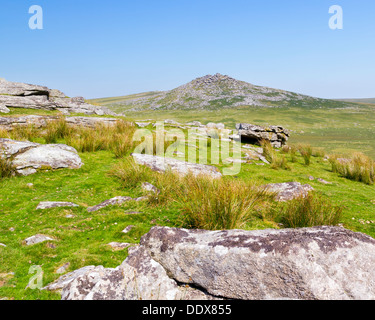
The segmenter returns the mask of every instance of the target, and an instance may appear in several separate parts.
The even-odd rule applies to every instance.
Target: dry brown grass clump
[[[330,156],[330,162],[332,166],[332,171],[338,173],[342,176],[348,179],[356,181],[362,182],[369,185],[373,185],[375,181],[375,162],[370,158],[362,153],[356,153],[349,159],[340,158],[336,155]]]

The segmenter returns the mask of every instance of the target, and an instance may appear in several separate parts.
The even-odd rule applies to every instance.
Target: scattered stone
[[[190,171],[194,176],[201,175],[205,175],[209,176],[213,178],[221,178],[222,176],[219,170],[215,167],[211,166],[192,163],[170,158],[165,158],[151,155],[141,154],[137,154],[133,153],[132,155],[136,163],[150,167],[153,171],[164,172],[168,169],[182,176],[187,175]]]
[[[41,234],[37,234],[37,235],[32,236],[24,240],[23,243],[27,246],[34,245],[42,242],[49,241],[55,241],[55,240],[47,236]]]
[[[10,111],[5,105],[1,104],[0,105],[0,113],[9,113]]]
[[[136,211],[126,211],[125,214],[128,215],[142,214],[142,212]]]
[[[223,163],[247,163],[247,161],[245,160],[240,159],[226,158],[228,159],[224,159]]]
[[[168,125],[175,125],[177,126],[182,125],[174,120],[167,119],[163,121],[165,122],[164,123]]]
[[[202,123],[198,121],[194,121],[192,122],[186,123],[186,125],[191,126],[199,127],[202,126]]]
[[[126,243],[112,242],[107,245],[109,246],[116,251],[124,250],[125,249],[132,245],[133,244]]]
[[[92,207],[90,207],[86,210],[89,212],[94,212],[99,210],[110,205],[119,205],[128,201],[133,200],[131,197],[123,196],[118,196],[113,198],[112,198],[101,203]]]
[[[70,219],[75,218],[75,216],[71,214],[69,214],[64,217]]]
[[[309,176],[309,180],[312,181],[316,179],[312,176]]]
[[[49,209],[53,208],[62,207],[78,207],[80,206],[71,202],[56,202],[46,201],[44,202],[40,202],[37,207],[36,209],[39,210]]]
[[[150,198],[147,196],[141,196],[143,197],[139,197],[134,199],[133,200],[137,202],[144,201],[148,200]]]
[[[150,122],[144,122],[146,123],[139,122],[135,122],[135,124],[139,127],[143,128],[148,126],[152,123]]]
[[[270,141],[273,147],[279,148],[286,144],[290,134],[288,130],[280,126],[273,126],[265,127],[249,124],[244,123],[235,124],[238,131],[238,134],[241,136],[242,142],[247,142],[253,144],[259,145],[262,140]]]
[[[126,233],[125,234],[130,232],[135,226],[134,225],[131,225],[127,226],[123,231],[122,229],[122,233]]]
[[[239,230],[214,231],[190,230],[162,227],[153,227],[149,233],[142,237],[141,244],[150,254],[153,259],[162,266],[170,277],[180,283],[186,283],[205,290],[211,295],[234,299],[242,299],[261,300],[265,299],[338,300],[349,299],[370,300],[375,298],[375,287],[371,285],[374,281],[373,266],[375,262],[375,240],[367,235],[350,231],[340,227],[320,227],[296,229],[243,231]]]
[[[153,192],[153,193],[158,195],[159,193],[160,195],[160,190],[150,183],[146,182],[142,183],[142,188],[143,190]]]
[[[16,228],[12,227],[8,229],[10,230],[8,231],[14,232],[16,230],[14,229]]]
[[[265,189],[270,192],[276,194],[275,199],[277,201],[283,202],[286,201],[292,200],[299,197],[304,196],[306,196],[310,191],[314,190],[309,184],[301,185],[301,183],[297,182],[286,182],[288,183],[283,183],[269,184],[265,186]]]
[[[29,183],[28,182],[27,187],[31,188],[35,185],[33,183]]]
[[[323,179],[319,178],[316,180],[323,184],[330,185],[328,184],[332,184],[332,182],[329,182]]]
[[[1,243],[0,242],[0,247],[7,247],[5,244]]]

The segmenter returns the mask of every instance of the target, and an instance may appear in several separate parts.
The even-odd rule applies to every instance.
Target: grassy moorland
[[[290,108],[248,108],[228,109],[213,111],[200,111],[188,112],[179,110],[173,111],[133,112],[126,112],[126,115],[135,119],[153,119],[158,120],[167,119],[171,119],[182,122],[182,123],[197,120],[205,124],[209,122],[221,122],[230,128],[234,128],[236,122],[249,123],[261,125],[281,125],[291,130],[290,143],[308,143],[316,147],[322,147],[328,151],[334,153],[351,154],[352,152],[359,151],[375,158],[375,127],[374,118],[375,106],[364,106],[354,109],[312,109]]]
[[[66,263],[70,264],[67,272],[89,265],[117,266],[127,257],[127,250],[116,251],[107,245],[111,242],[139,243],[140,237],[153,226],[200,227],[209,229],[228,228],[256,229],[277,228],[302,224],[340,224],[349,229],[366,233],[375,237],[375,185],[345,178],[319,148],[308,152],[309,146],[295,146],[292,151],[285,149],[278,152],[269,151],[268,157],[275,160],[269,165],[257,165],[258,161],[243,163],[239,175],[223,177],[222,182],[211,182],[205,179],[179,178],[172,173],[160,174],[134,164],[129,155],[134,146],[131,140],[126,138],[133,132],[132,126],[122,125],[113,129],[69,129],[62,121],[44,130],[16,130],[12,133],[1,131],[0,136],[40,142],[67,143],[77,148],[84,164],[80,170],[69,170],[43,171],[30,176],[14,176],[0,175],[0,240],[6,247],[0,246],[0,298],[17,299],[60,299],[60,294],[37,290],[25,289],[30,279],[29,267],[37,264],[43,268],[43,286],[60,277],[55,271]],[[290,181],[309,183],[315,190],[314,197],[306,200],[300,208],[297,203],[281,204],[274,202],[270,196],[259,191],[259,185]],[[319,126],[315,121],[323,117],[317,110],[308,115],[297,116],[286,109],[277,116],[274,110],[263,110],[253,113],[252,118],[258,124],[293,121],[295,131],[303,130],[303,123],[310,123],[312,130],[318,130]],[[160,189],[160,195],[141,202],[130,201],[118,206],[110,206],[90,214],[86,208],[116,196],[140,197],[147,194],[141,187],[141,182],[150,182]],[[201,118],[195,113],[194,120],[221,122],[233,125],[240,115],[241,110],[230,118],[208,113]],[[80,207],[35,210],[40,201],[71,201]],[[22,244],[23,240],[36,234],[44,234],[56,239],[28,247]],[[169,118],[187,121],[193,117],[182,113],[174,115],[169,113]],[[357,113],[355,121],[370,124],[370,120],[363,114]],[[316,180],[310,181],[309,176],[326,180],[332,184],[324,184]],[[312,213],[322,217],[311,222],[308,218]],[[128,234],[120,232],[130,225],[135,226]],[[349,113],[340,115],[349,124]],[[291,211],[296,213],[292,219],[286,215]],[[222,169],[227,165],[220,164],[217,168]]]

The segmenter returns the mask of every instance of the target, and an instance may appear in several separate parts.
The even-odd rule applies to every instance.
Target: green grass
[[[272,183],[295,181],[303,184],[308,183],[315,189],[316,193],[329,200],[332,205],[342,207],[342,212],[339,221],[345,227],[355,231],[360,231],[375,237],[375,187],[347,179],[332,171],[330,162],[322,158],[322,154],[312,152],[308,167],[299,151],[280,152],[280,157],[285,157],[290,170],[274,170],[270,165],[260,166],[253,164],[243,164],[240,174],[235,177],[224,177],[223,181],[232,188],[224,188],[220,185],[210,186],[204,197],[198,196],[204,192],[198,188],[185,190],[186,199],[178,195],[179,185],[175,177],[169,173],[161,175],[146,168],[136,167],[133,171],[129,170],[128,158],[117,158],[115,149],[109,149],[80,153],[84,166],[77,170],[66,169],[54,171],[42,172],[26,177],[0,178],[0,243],[4,243],[8,247],[0,247],[0,298],[4,297],[18,299],[60,299],[58,294],[35,290],[25,289],[31,276],[28,272],[31,265],[41,265],[44,271],[43,284],[45,285],[60,277],[54,272],[65,263],[70,262],[69,272],[87,265],[102,265],[106,267],[116,267],[127,257],[127,251],[114,251],[106,245],[114,241],[120,242],[139,243],[140,237],[154,225],[171,226],[205,226],[188,219],[190,213],[204,215],[212,213],[218,213],[213,221],[219,222],[228,212],[231,217],[238,213],[246,215],[239,215],[238,224],[232,224],[228,219],[222,220],[220,227],[240,227],[247,230],[270,228],[279,228],[277,219],[267,214],[261,214],[246,201],[252,198],[240,191],[250,184],[256,186]],[[94,213],[88,213],[86,208],[116,196],[126,196],[137,197],[145,194],[139,184],[146,181],[155,184],[161,191],[160,195],[152,197],[147,202],[129,202],[119,206],[111,206]],[[38,211],[36,207],[40,201],[70,201],[81,205],[76,208],[60,208]],[[22,245],[23,239],[36,234],[44,234],[54,238],[55,242],[46,242],[29,247]],[[310,181],[309,176],[323,179],[333,183],[326,186],[316,180]],[[120,232],[128,225],[136,226],[130,233],[124,234]],[[2,281],[2,274],[14,272],[14,276]],[[140,211],[138,215],[127,215],[126,211]],[[242,208],[236,198],[245,200]],[[56,139],[60,143],[66,142],[60,137]],[[69,214],[73,214],[75,218],[65,218]],[[46,142],[40,136],[38,142]],[[206,228],[218,228],[214,225]],[[217,165],[221,170],[224,165]],[[228,114],[228,122],[232,121]],[[210,212],[209,208],[217,208]],[[136,175],[134,170],[140,170]],[[270,208],[263,206],[266,211]]]
[[[160,120],[171,119],[184,123],[196,120],[200,121],[204,124],[210,122],[223,123],[229,128],[234,129],[236,123],[249,123],[261,125],[281,125],[291,130],[291,135],[289,142],[295,144],[301,143],[305,144],[309,144],[313,147],[320,147],[331,153],[337,153],[348,155],[357,151],[362,152],[369,156],[375,158],[375,126],[373,120],[373,115],[375,111],[375,105],[356,105],[356,107],[344,109],[330,108],[312,108],[290,107],[270,108],[248,107],[232,109],[226,109],[210,111],[202,110],[198,110],[188,111],[184,110],[152,111],[132,112],[128,110],[124,110],[127,116],[137,120],[148,119]],[[120,112],[121,109],[112,108]]]

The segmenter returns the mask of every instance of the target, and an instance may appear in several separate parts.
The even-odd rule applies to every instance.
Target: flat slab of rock
[[[297,182],[286,182],[288,183],[283,183],[269,184],[265,186],[265,189],[270,192],[276,194],[275,199],[276,201],[280,201],[280,202],[292,200],[299,197],[304,196],[306,196],[309,192],[314,190],[313,187],[308,184],[302,185],[301,183]]]
[[[34,143],[0,138],[0,150],[4,153],[6,158],[11,159],[11,162],[15,169],[19,174],[26,175],[36,173],[39,168],[44,170],[66,168],[76,169],[80,168],[83,164],[76,150],[69,146],[62,144],[49,144],[45,145]]]
[[[145,165],[151,168],[152,170],[160,172],[164,172],[169,169],[174,172],[182,176],[187,175],[189,172],[196,176],[200,175],[204,175],[209,176],[213,178],[220,178],[223,176],[217,168],[212,166],[199,164],[191,163],[170,158],[165,158],[151,155],[143,154],[137,154],[133,153],[132,155],[136,163],[141,165]]]
[[[37,235],[32,236],[24,240],[23,243],[27,246],[34,245],[42,242],[49,241],[55,241],[55,240],[47,236],[41,234],[37,234]]]
[[[94,212],[111,205],[119,205],[128,201],[134,200],[130,197],[124,196],[119,196],[117,197],[112,198],[92,207],[90,207],[86,210],[89,212]]]
[[[190,230],[162,227],[155,227],[141,239],[141,247],[145,247],[155,261],[162,266],[170,277],[181,283],[187,283],[204,289],[212,295],[236,299],[315,299],[330,300],[353,299],[375,299],[375,275],[373,268],[375,261],[375,239],[361,233],[357,233],[338,227],[321,227],[296,229],[245,231],[241,230],[219,231]]]
[[[44,202],[40,202],[37,207],[36,209],[39,210],[49,209],[53,208],[62,207],[78,207],[80,206],[71,202],[56,202],[46,201]]]

